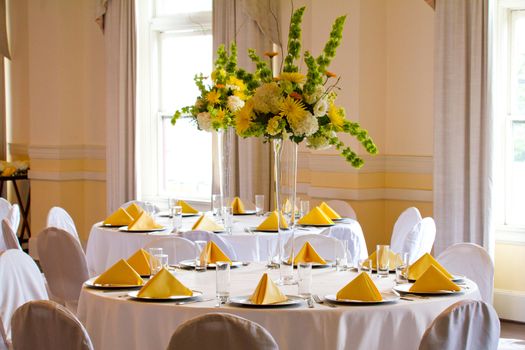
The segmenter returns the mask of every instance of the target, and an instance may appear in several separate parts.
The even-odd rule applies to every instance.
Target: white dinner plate
[[[305,300],[298,296],[286,295],[287,300],[282,302],[271,304],[262,305],[258,304],[254,304],[250,299],[251,295],[244,296],[230,297],[229,304],[240,306],[250,307],[257,308],[268,308],[281,307],[296,306],[301,304],[305,302]]]
[[[249,227],[250,231],[255,232],[259,232],[272,233],[276,233],[279,231],[275,230],[261,230],[256,228],[258,227]],[[291,229],[287,228],[284,228],[280,230],[283,231],[288,231]]]
[[[191,259],[192,260],[184,260],[180,262],[179,263],[180,267],[184,268],[188,268],[191,269],[195,268],[195,260]],[[233,268],[239,267],[243,265],[241,261],[232,261],[232,263],[230,267]],[[216,268],[216,264],[212,263],[207,265],[207,268],[214,269]]]
[[[100,227],[107,228],[119,228],[124,226],[126,225],[117,225],[105,224],[101,224]]]
[[[185,217],[190,217],[199,216],[203,213],[199,212],[197,213],[182,213],[182,216]]]
[[[328,263],[324,264],[323,264],[316,262],[312,262],[312,268],[323,268],[332,267],[334,262],[335,261],[329,260],[324,260]],[[297,268],[297,264],[294,264],[294,268]],[[289,263],[286,263],[284,264],[289,266]]]
[[[462,289],[459,291],[441,290],[429,292],[411,292],[410,289],[412,285],[414,284],[411,283],[407,284],[401,284],[393,287],[393,290],[401,294],[405,294],[424,295],[454,295],[461,294],[465,291]]]
[[[452,274],[452,278],[451,281],[454,282],[463,282],[466,278],[466,276],[462,275]],[[417,280],[409,279],[409,282],[413,283],[414,282]]]
[[[330,227],[335,225],[335,223],[331,224],[299,224],[296,226],[301,227]]]
[[[163,226],[159,228],[146,229],[138,230],[129,230],[127,225],[119,228],[119,231],[126,232],[135,232],[139,233],[144,232],[154,232],[163,231],[167,228],[164,226]]]
[[[245,212],[244,213],[240,213],[232,214],[235,216],[252,215],[255,215],[256,213],[256,211],[254,210],[245,210]]]
[[[137,289],[142,287],[144,285],[124,285],[104,284],[95,284],[94,282],[98,277],[99,276],[92,278],[83,283],[85,284],[84,285],[90,288],[97,289]]]
[[[138,294],[141,291],[137,291],[129,292],[128,295],[129,296],[134,299],[150,301],[177,301],[194,298],[202,296],[203,294],[202,292],[193,290],[193,296],[180,295],[172,296],[165,298],[142,297],[139,297]]]
[[[353,300],[343,299],[341,300],[337,299],[336,295],[329,294],[331,295],[325,295],[325,299],[331,302],[336,303],[355,305],[359,305],[363,306],[370,305],[384,304],[393,303],[397,302],[399,300],[399,296],[395,295],[387,294],[382,294],[383,300],[379,301],[369,301]]]

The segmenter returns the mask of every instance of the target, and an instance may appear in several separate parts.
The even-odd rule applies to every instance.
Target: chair
[[[20,209],[19,205],[15,203],[16,204],[13,204],[7,216],[7,218],[10,224],[12,229],[14,233],[18,232],[18,230],[20,222]]]
[[[144,249],[153,248],[163,248],[164,253],[168,254],[169,258],[169,264],[172,265],[176,264],[181,261],[184,260],[194,259],[196,255],[195,248],[195,243],[188,239],[179,237],[164,237],[148,242],[144,247]]]
[[[0,254],[0,284],[1,288],[0,297],[0,348],[9,346],[11,336],[11,319],[12,315],[18,307],[31,300],[49,299],[48,298],[43,278],[37,266],[30,256],[18,249],[11,249]]]
[[[305,243],[309,242],[321,257],[326,260],[331,260],[335,261],[336,257],[343,257],[343,246],[339,240],[335,238],[323,235],[317,234],[305,234],[307,235],[296,236],[294,239],[294,255],[296,255]],[[285,254],[288,256],[291,250],[291,239],[288,239],[285,245],[284,250]]]
[[[79,242],[69,233],[61,229],[54,227],[50,227],[45,229],[39,234],[37,242],[41,266],[48,283],[50,290],[54,297],[75,313],[76,307],[82,286],[85,281],[89,279],[89,276],[85,254]]]
[[[419,350],[454,350],[459,349],[466,350],[470,350],[487,349],[485,350],[497,349],[500,332],[500,324],[497,313],[492,306],[482,301],[468,300],[462,300],[452,305],[443,311],[431,324],[425,332],[419,346]]]
[[[154,214],[158,214],[160,212],[160,208],[156,205],[150,202],[145,201],[133,200],[125,203],[120,206],[120,207],[125,209],[126,208],[133,203],[137,204],[139,206],[144,210],[148,212],[148,208],[150,212],[151,210]]]
[[[93,350],[93,346],[89,336],[85,328],[72,312],[66,308],[52,301],[42,300],[37,301],[29,301],[17,309],[11,318],[12,340],[13,348],[17,350],[29,350],[36,349],[43,350],[66,349]]]
[[[10,223],[8,219],[3,219],[1,224],[3,237],[6,248],[7,249],[15,249],[22,250],[22,247],[20,245],[18,238],[12,228]]]
[[[322,231],[320,234],[335,238],[341,241],[348,240],[348,246],[347,248],[351,258],[351,262],[355,262],[360,259],[366,259],[368,256],[368,252],[367,248],[366,243],[362,234],[360,235],[351,228],[347,226],[332,226]]]
[[[5,199],[1,197],[0,198],[0,220],[6,218],[8,215],[12,207],[11,203]]]
[[[47,218],[47,227],[55,227],[63,230],[69,233],[81,244],[79,237],[75,224],[72,218],[67,211],[62,208],[58,207],[52,207],[49,212]]]
[[[413,228],[422,218],[422,217],[418,209],[414,207],[410,207],[403,211],[400,215],[396,221],[394,225],[392,234],[391,239],[390,247],[394,252],[399,253],[403,252],[403,247],[405,240],[407,236]]]
[[[218,235],[212,232],[195,230],[193,231],[182,232],[182,236],[187,239],[194,242],[199,240],[206,241],[212,241],[217,244],[222,251],[232,260],[237,260],[237,255],[231,243],[223,239]]]
[[[180,325],[173,334],[169,344],[167,350],[191,350],[195,349],[204,350],[213,350],[220,349],[241,350],[245,349],[256,350],[278,350],[279,348],[272,336],[268,331],[258,324],[249,320],[231,314],[219,313],[212,313],[203,315],[189,320]]]
[[[426,253],[431,253],[435,239],[436,235],[436,227],[434,219],[430,217],[426,217],[421,220],[420,225],[421,239],[419,252],[416,258],[417,259]]]
[[[492,303],[494,280],[494,266],[492,260],[484,248],[474,243],[457,243],[449,247],[436,258],[446,269],[453,273],[464,275],[475,282],[477,284],[483,301],[490,304]]]
[[[391,248],[393,252],[400,253],[404,252],[408,253],[410,265],[425,253],[430,253],[435,238],[436,230],[435,224],[432,218],[428,217],[422,219],[404,236],[404,240],[395,248]]]
[[[329,206],[338,213],[341,217],[355,219],[353,220],[357,220],[357,218],[356,214],[354,210],[350,204],[344,201],[340,200],[331,200],[327,201],[327,203],[328,207]]]

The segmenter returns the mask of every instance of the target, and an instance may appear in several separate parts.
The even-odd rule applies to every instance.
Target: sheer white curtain
[[[491,227],[492,151],[492,122],[489,73],[490,66],[489,43],[489,0],[471,0],[467,1],[447,0],[440,0],[436,2],[435,87],[434,126],[434,215],[437,226],[437,233],[434,247],[436,255],[455,242],[471,242],[481,245],[491,252],[493,247],[493,240],[491,236]]]

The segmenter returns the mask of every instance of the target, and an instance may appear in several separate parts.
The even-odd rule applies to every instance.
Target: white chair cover
[[[341,217],[355,219],[353,220],[357,220],[357,218],[356,214],[354,210],[350,204],[344,201],[340,200],[331,200],[327,201],[328,206],[329,206],[337,212]]]
[[[37,243],[41,266],[47,280],[50,290],[54,297],[73,311],[76,312],[76,306],[83,283],[89,278],[88,270],[85,255],[78,241],[69,233],[61,229],[54,227],[48,227],[39,234]]]
[[[0,197],[0,220],[1,220],[7,217],[12,206],[11,203],[2,197]]]
[[[149,248],[163,248],[163,253],[168,254],[169,264],[176,264],[181,261],[184,260],[194,259],[196,256],[196,248],[195,243],[186,238],[178,237],[165,237],[148,242],[143,248],[147,250]]]
[[[148,206],[150,206],[150,209],[154,212],[152,213],[156,214],[160,212],[160,208],[156,205],[150,202],[145,201],[133,200],[131,201],[129,201],[121,205],[120,207],[125,209],[127,207],[133,203],[137,204],[139,206],[146,211],[148,210]]]
[[[237,260],[237,255],[231,243],[223,239],[218,235],[212,232],[195,230],[196,231],[191,231],[183,232],[182,236],[187,239],[194,242],[199,240],[206,241],[212,241],[217,244],[222,251],[232,260]]]
[[[406,252],[409,256],[409,262],[410,264],[414,262],[426,252],[430,252],[435,238],[436,230],[435,224],[432,218],[423,218],[404,236],[404,241],[399,244],[396,249],[392,248],[393,252],[400,253]]]
[[[15,203],[16,204],[13,204],[7,216],[7,218],[11,226],[11,227],[15,233],[19,231],[18,230],[20,222],[20,209],[19,205]]]
[[[49,212],[47,218],[47,227],[55,227],[63,230],[69,233],[80,243],[79,236],[74,222],[72,218],[67,211],[62,208],[58,207],[52,207]]]
[[[410,207],[403,211],[400,215],[396,221],[394,225],[392,234],[391,239],[390,247],[394,252],[399,253],[403,252],[403,246],[407,236],[413,228],[422,218],[420,213],[418,209],[414,207]]]
[[[341,241],[345,240],[348,241],[348,252],[350,256],[351,262],[355,262],[360,259],[366,259],[368,256],[368,252],[366,242],[363,236],[359,235],[355,232],[348,226],[332,226],[322,231],[320,234],[335,238]]]
[[[466,350],[493,350],[497,349],[500,332],[500,323],[496,312],[492,306],[482,301],[468,300],[463,300],[452,305],[442,312],[431,324],[425,332],[420,343],[419,350],[455,350],[459,349]]]
[[[15,249],[11,249],[0,254],[0,333],[1,337],[0,342],[0,348],[5,347],[10,343],[11,335],[11,319],[12,315],[18,307],[31,300],[49,299],[48,298],[43,278],[36,264],[27,254],[20,250]]]
[[[1,224],[2,228],[3,239],[7,249],[17,249],[22,250],[22,247],[20,245],[18,238],[12,228],[8,220],[9,219],[3,219]]]
[[[426,217],[421,220],[420,224],[421,238],[420,248],[418,255],[416,259],[420,257],[426,253],[431,253],[435,239],[436,235],[436,227],[434,219],[430,217]]]
[[[464,275],[475,282],[477,284],[483,301],[490,304],[492,303],[494,280],[494,266],[491,258],[484,248],[474,243],[458,243],[449,247],[438,256],[437,260],[451,273]]]
[[[305,243],[309,242],[321,257],[326,260],[331,260],[335,261],[336,257],[343,257],[343,247],[341,243],[338,239],[318,234],[308,234],[306,235],[296,236],[294,239],[294,255],[296,255]],[[290,255],[291,247],[291,238],[286,243],[284,249],[286,256]]]
[[[93,346],[87,331],[74,314],[64,307],[52,301],[42,300],[38,301],[30,301],[18,308],[12,317],[11,322],[13,347],[17,350],[31,350],[35,349],[44,350],[69,349],[84,350],[92,350]]]
[[[178,327],[172,336],[169,344],[167,350],[191,350],[195,349],[204,350],[215,350],[219,349],[240,350],[248,349],[253,350],[279,350],[278,346],[270,333],[259,324],[232,314],[218,313],[214,314],[206,314],[187,321]]]

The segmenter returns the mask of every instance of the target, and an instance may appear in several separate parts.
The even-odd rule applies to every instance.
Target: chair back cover
[[[1,220],[7,217],[12,206],[11,203],[2,197],[0,197],[0,220]]]
[[[341,217],[346,218],[350,218],[356,220],[357,220],[357,216],[354,210],[350,204],[344,201],[340,200],[331,200],[327,201],[328,206],[329,206],[338,213]]]
[[[414,207],[410,207],[403,211],[400,215],[396,221],[394,225],[392,234],[391,239],[390,247],[394,252],[399,253],[403,252],[403,248],[404,242],[407,236],[414,227],[422,218],[420,213],[418,209]]]
[[[17,249],[22,250],[22,247],[20,245],[18,238],[12,228],[8,220],[9,219],[2,219],[1,228],[2,226],[2,231],[4,242],[6,246],[6,249]]]
[[[342,241],[344,240],[348,241],[348,251],[350,255],[351,261],[362,259],[366,259],[368,256],[368,252],[366,242],[363,235],[357,234],[351,227],[347,226],[340,226],[336,225],[328,228],[322,231],[320,234],[335,238]]]
[[[335,261],[336,257],[343,257],[343,246],[339,240],[335,238],[324,235],[316,234],[305,234],[307,235],[296,236],[294,239],[294,255],[296,255],[306,242],[310,243],[318,254],[325,260],[331,260]],[[288,239],[285,245],[284,250],[285,254],[288,256],[291,250],[291,239]]]
[[[145,201],[133,200],[125,203],[120,206],[120,207],[125,209],[126,208],[133,203],[137,204],[139,206],[144,210],[147,211],[151,211],[155,214],[156,214],[160,212],[160,208],[156,205],[150,202]]]
[[[18,230],[20,222],[20,209],[19,205],[15,203],[16,204],[13,204],[7,216],[7,218],[11,226],[11,227],[15,233],[19,231]]]
[[[186,238],[178,237],[164,237],[148,242],[143,248],[147,250],[149,248],[163,248],[164,254],[168,254],[169,262],[170,265],[175,264],[183,260],[195,259],[196,255],[196,248],[195,243]]]
[[[0,295],[0,331],[1,335],[0,344],[0,348],[2,348],[2,342],[8,344],[11,337],[11,327],[10,323],[12,315],[18,307],[31,300],[49,299],[46,291],[45,282],[37,266],[30,256],[18,249],[10,249],[0,254],[0,286],[1,290]]]
[[[421,239],[419,252],[416,258],[417,259],[426,253],[431,253],[435,239],[436,235],[436,225],[434,219],[431,217],[425,217],[420,221],[419,226],[420,224]]]
[[[35,349],[44,350],[66,349],[87,350],[93,350],[93,345],[85,328],[72,312],[63,306],[52,301],[44,300],[27,302],[16,310],[11,319],[12,341],[14,349],[19,350],[31,350]]]
[[[47,218],[47,227],[55,227],[63,230],[69,233],[80,243],[79,236],[74,222],[72,218],[67,211],[62,208],[58,207],[52,207],[49,212]]]
[[[187,231],[182,233],[182,236],[187,239],[194,242],[199,240],[206,241],[212,241],[217,244],[222,251],[232,260],[237,260],[237,255],[231,243],[223,239],[215,233],[207,231],[193,230],[195,231]]]
[[[90,278],[89,277],[85,255],[78,241],[69,233],[61,229],[54,227],[48,227],[39,234],[37,242],[41,267],[46,277],[51,293],[61,301],[65,303],[76,303],[78,300],[83,283]]]
[[[454,274],[461,274],[474,281],[478,286],[483,301],[490,304],[492,303],[494,280],[494,266],[491,258],[484,248],[474,243],[457,243],[444,250],[436,259],[449,271]]]
[[[431,324],[425,332],[419,346],[419,350],[477,350],[481,349],[488,350],[496,350],[498,346],[498,342],[500,334],[500,324],[497,313],[492,306],[482,301],[470,300],[463,300],[452,305],[443,311]]]
[[[200,316],[187,321],[178,327],[172,336],[169,344],[167,350],[191,350],[195,349],[204,350],[215,350],[219,349],[240,350],[248,349],[253,350],[279,350],[278,346],[272,336],[268,331],[258,324],[249,320],[231,314],[219,313],[213,313]]]

